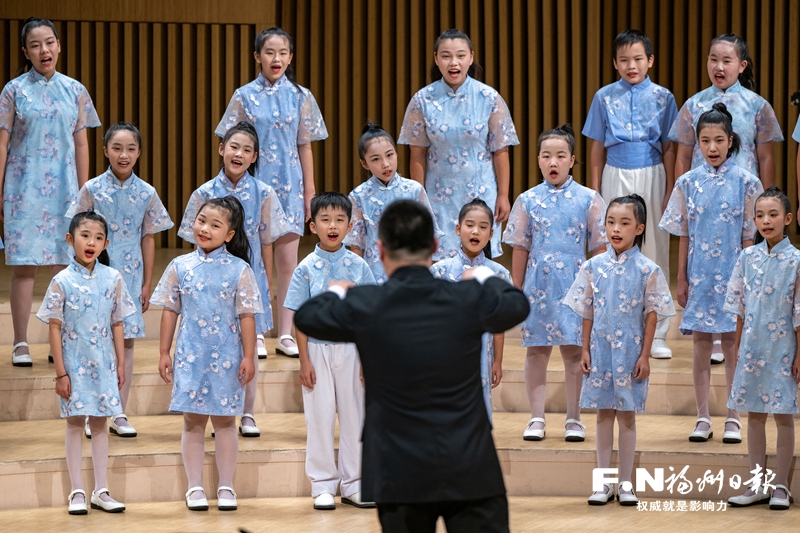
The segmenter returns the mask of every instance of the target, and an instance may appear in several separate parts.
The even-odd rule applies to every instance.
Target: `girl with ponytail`
[[[151,303],[164,307],[161,322],[159,373],[166,383],[171,383],[170,375],[174,380],[170,411],[184,413],[182,452],[189,488],[186,494],[186,505],[191,510],[208,510],[208,504],[202,485],[205,429],[210,416],[215,433],[215,458],[219,475],[218,506],[219,510],[234,510],[238,506],[232,484],[238,449],[235,416],[243,414],[244,387],[254,377],[256,338],[255,315],[264,311],[256,278],[249,264],[251,254],[244,221],[244,210],[239,200],[232,196],[209,199],[200,208],[194,221],[193,232],[197,248],[194,252],[175,258],[167,267],[151,299]],[[183,316],[175,348],[174,364],[169,354],[179,314]]]
[[[755,232],[754,217],[754,202],[764,189],[756,176],[738,165],[735,157],[742,144],[734,128],[733,119],[724,103],[716,102],[712,109],[699,116],[695,133],[705,163],[678,178],[659,227],[680,237],[677,300],[684,307],[680,328],[684,334],[692,334],[694,344],[693,367],[694,386],[697,408],[697,423],[688,440],[702,443],[713,437],[709,408],[710,368],[713,342],[712,335],[718,335],[725,363],[727,392],[730,397],[736,360],[734,349],[737,316],[724,308],[727,285],[739,252],[752,244]],[[738,410],[728,408],[723,437],[724,443],[741,443],[741,437]]]
[[[679,142],[675,167],[675,180],[690,170],[703,165],[704,159],[695,134],[696,125],[701,114],[711,109],[714,103],[720,102],[725,104],[732,115],[733,130],[741,137],[741,149],[735,158],[739,166],[760,178],[766,188],[775,182],[773,142],[780,142],[784,139],[773,109],[767,101],[755,92],[754,64],[745,41],[739,36],[732,34],[723,34],[712,40],[707,62],[707,70],[712,86],[691,97],[683,106],[669,133],[670,140]]]

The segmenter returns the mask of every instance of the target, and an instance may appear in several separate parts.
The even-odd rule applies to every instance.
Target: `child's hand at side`
[[[160,357],[159,363],[158,367],[160,376],[161,376],[165,383],[170,384],[172,381],[168,378],[172,373],[172,361],[169,353],[162,353]]]
[[[649,359],[648,356],[643,356],[638,359],[634,369],[633,375],[634,379],[643,380],[649,377],[650,371]]]
[[[124,363],[121,362],[121,364],[118,364],[116,369],[118,380],[118,387],[122,389],[122,386],[125,382],[125,374]]]
[[[795,379],[796,383],[800,384],[800,354],[796,355],[796,356],[792,366],[792,377]]]
[[[583,349],[581,359],[580,365],[581,369],[584,374],[589,374],[591,369],[591,360],[590,351],[587,349]]]
[[[56,380],[56,384],[55,389],[57,394],[62,398],[66,400],[69,400],[71,393],[71,381],[68,375],[61,378]]]
[[[500,383],[502,379],[503,375],[502,368],[502,362],[497,360],[492,363],[491,370],[491,388],[493,389],[497,387]]]
[[[300,364],[300,381],[303,386],[309,389],[313,390],[314,386],[316,383],[316,376],[314,368],[310,361],[301,359]],[[363,375],[361,375],[362,383],[363,385]]]
[[[238,377],[241,384],[245,385],[250,382],[253,378],[255,374],[255,365],[254,361],[252,357],[244,357],[240,364],[240,368]]]

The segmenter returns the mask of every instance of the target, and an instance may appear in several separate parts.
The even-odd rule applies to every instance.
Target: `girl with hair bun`
[[[688,440],[702,443],[713,437],[709,408],[710,369],[712,348],[712,335],[719,334],[725,362],[727,391],[730,395],[736,361],[734,350],[736,316],[724,308],[727,286],[737,258],[742,249],[752,245],[755,232],[754,218],[754,202],[764,189],[756,176],[738,165],[735,156],[741,146],[740,138],[734,130],[732,117],[723,103],[717,102],[697,119],[696,136],[705,163],[681,176],[677,181],[659,227],[680,237],[677,300],[684,307],[680,327],[683,334],[692,334],[694,343],[693,374],[697,411],[697,423]],[[739,412],[729,407],[723,437],[724,443],[741,443]]]
[[[424,187],[415,181],[400,176],[397,172],[397,147],[391,135],[374,122],[369,122],[363,129],[358,145],[359,160],[363,168],[370,172],[370,178],[352,191],[349,195],[352,206],[352,229],[343,242],[356,254],[363,257],[369,266],[377,283],[382,284],[388,280],[379,256],[378,243],[378,226],[383,211],[393,202],[400,199],[405,199],[417,201],[433,213],[429,199]],[[435,236],[441,239],[441,233],[435,223]]]
[[[492,256],[497,257],[502,254],[500,241],[501,225],[508,217],[510,210],[509,191],[510,169],[508,147],[519,144],[510,111],[498,91],[480,82],[482,70],[474,59],[472,44],[468,36],[459,30],[452,29],[441,33],[434,46],[434,64],[431,69],[432,83],[416,93],[407,108],[398,142],[410,145],[410,178],[425,186],[432,204],[436,222],[443,233],[433,257],[435,261],[455,256],[462,245],[454,231],[461,206],[478,197],[482,198],[494,212],[494,236],[492,242]]]

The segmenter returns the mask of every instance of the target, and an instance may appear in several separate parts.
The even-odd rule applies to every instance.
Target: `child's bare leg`
[[[773,414],[777,427],[777,447],[776,451],[777,459],[777,470],[775,484],[782,484],[788,487],[788,479],[791,469],[794,456],[795,439],[794,418],[792,414]],[[780,498],[786,498],[786,493],[781,488],[774,491],[773,497]]]
[[[566,419],[580,420],[581,413],[579,405],[583,376],[580,366],[582,347],[574,345],[563,345],[559,347],[565,367],[565,386],[567,399],[566,412]],[[566,429],[576,431],[581,429],[579,425],[571,423],[567,425]]]
[[[211,416],[211,420],[215,433],[215,459],[219,480],[219,486],[233,487],[233,477],[236,465],[238,450],[238,438],[236,430],[235,416]],[[219,498],[226,499],[233,499],[234,495],[229,490],[224,490],[219,493]]]
[[[545,418],[546,389],[547,367],[552,350],[552,346],[537,346],[533,347],[528,347],[525,360],[524,367],[525,379],[527,392],[531,409],[532,418]],[[540,422],[534,422],[529,429],[540,430],[544,428],[544,424]]]
[[[693,334],[693,376],[698,418],[705,418],[710,420],[709,408],[710,380],[710,357],[712,341],[712,337],[710,333],[695,332]],[[709,425],[704,422],[699,422],[695,428],[704,432],[709,429]]]
[[[766,440],[765,425],[768,417],[768,413],[763,413],[749,412],[747,423],[747,441],[749,465],[751,471],[759,467],[765,471],[766,465]],[[744,495],[751,496],[756,492],[749,488]]]
[[[726,388],[727,393],[726,398],[730,398],[736,365],[736,361],[734,345],[735,341],[735,332],[729,332],[720,334],[722,348],[722,352],[725,358]],[[730,408],[727,411],[727,418],[739,420],[740,416],[738,411]],[[726,422],[725,431],[730,431],[739,432],[739,427],[735,424],[731,422]]]
[[[620,465],[619,472],[619,482],[632,482],[632,474],[635,455],[636,437],[636,429],[635,412],[631,411],[617,411],[616,416],[619,427],[619,461]]]
[[[85,416],[73,416],[66,418],[66,430],[65,443],[66,461],[71,484],[71,490],[83,489],[82,478],[82,441]],[[86,503],[84,496],[80,494],[76,494],[73,498],[73,503]]]
[[[124,339],[124,346],[125,368],[125,381],[120,389],[120,400],[123,413],[126,413],[127,406],[130,392],[133,374],[134,356],[134,339]],[[124,418],[118,418],[113,421],[118,426],[130,426],[129,422]]]
[[[209,416],[205,415],[190,413],[184,413],[184,424],[181,442],[182,457],[188,481],[188,487],[202,486],[202,471],[204,456],[204,443],[205,431]],[[191,494],[190,499],[195,500],[203,499],[205,496],[204,492],[196,491]]]

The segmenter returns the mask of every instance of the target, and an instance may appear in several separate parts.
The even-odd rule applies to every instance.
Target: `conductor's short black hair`
[[[339,192],[323,192],[314,196],[311,201],[311,219],[314,220],[321,209],[330,207],[343,210],[347,215],[349,221],[352,217],[352,204],[348,197]]]
[[[398,200],[388,206],[381,217],[379,224],[379,237],[388,256],[393,259],[428,256],[433,253],[435,244],[433,219],[429,211],[422,205],[415,201],[409,200]]]

